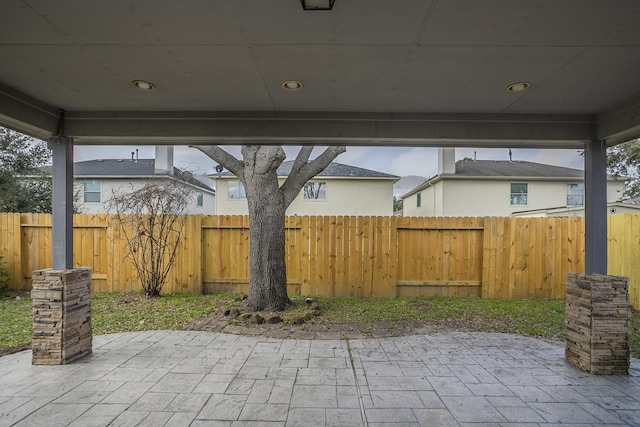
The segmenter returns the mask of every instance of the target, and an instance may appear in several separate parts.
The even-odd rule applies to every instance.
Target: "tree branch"
[[[320,155],[310,162],[303,162],[297,169],[293,169],[281,187],[284,197],[285,205],[285,209],[291,204],[307,181],[321,172],[340,154],[346,151],[345,146],[330,146]],[[300,152],[294,163],[294,167],[300,158]],[[303,152],[305,147],[300,151]]]
[[[202,152],[210,158],[218,163],[235,175],[235,176],[240,177],[244,168],[243,162],[219,147],[214,145],[203,146],[197,145],[199,146],[190,146],[191,148],[195,148]]]

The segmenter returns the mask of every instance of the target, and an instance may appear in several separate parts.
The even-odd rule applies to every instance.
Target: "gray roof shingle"
[[[584,178],[584,171],[582,170],[524,161],[503,161],[481,160],[470,160],[466,159],[455,162],[455,176],[484,177],[546,177],[569,178]]]
[[[369,178],[392,179],[397,180],[401,177],[385,173],[353,166],[332,162],[321,172],[315,176],[322,177],[341,177],[364,178]],[[278,176],[288,176],[291,171],[294,161],[284,161],[277,170]],[[228,177],[233,175],[229,171],[225,170],[220,176]],[[210,176],[217,176],[215,173]]]
[[[149,159],[128,160],[118,159],[99,159],[79,162],[74,162],[74,176],[79,177],[140,177],[159,176],[155,172],[155,159]],[[210,192],[215,192],[214,189],[194,178],[190,173],[174,167],[174,178]]]

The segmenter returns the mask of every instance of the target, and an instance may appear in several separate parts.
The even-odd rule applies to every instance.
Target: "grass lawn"
[[[445,324],[450,329],[459,328],[466,331],[502,332],[534,336],[546,339],[558,340],[563,338],[565,304],[563,300],[490,300],[474,298],[421,297],[371,300],[363,300],[351,298],[319,299],[321,313],[309,322],[343,324],[356,323],[410,321],[420,323]],[[168,295],[158,299],[146,298],[140,294],[122,293],[95,293],[92,302],[92,326],[94,335],[131,331],[180,329],[186,324],[215,311],[217,307],[234,305],[234,295]],[[0,354],[9,348],[28,345],[31,338],[31,301],[27,294],[17,295],[0,296]],[[640,312],[632,312],[631,352],[634,357],[640,357]]]

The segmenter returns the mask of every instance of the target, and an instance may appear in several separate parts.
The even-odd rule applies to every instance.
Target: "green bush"
[[[10,282],[10,276],[5,264],[2,260],[3,258],[4,257],[0,256],[0,293],[4,292],[8,286]]]

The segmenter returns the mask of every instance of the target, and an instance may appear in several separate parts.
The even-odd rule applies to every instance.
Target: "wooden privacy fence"
[[[289,293],[320,296],[386,297],[428,295],[460,296],[473,295],[485,298],[564,298],[566,274],[570,272],[584,273],[584,218],[437,218],[399,217],[295,216],[286,218],[286,255]],[[163,289],[164,293],[246,292],[248,287],[249,219],[245,216],[189,216],[181,239],[176,262]],[[106,215],[74,215],[74,265],[93,268],[93,290],[98,291],[128,291],[141,289],[134,268],[126,257],[126,246],[112,218]],[[0,214],[0,252],[13,278],[11,289],[30,289],[31,271],[51,266],[51,216],[44,214]],[[640,215],[623,214],[609,217],[609,274],[630,276],[630,293],[634,307],[640,307]]]

